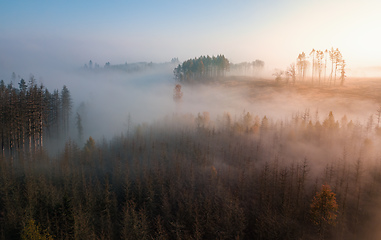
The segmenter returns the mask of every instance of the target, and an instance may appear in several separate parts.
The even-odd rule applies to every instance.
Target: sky
[[[67,69],[80,66],[91,60],[103,66],[107,62],[114,64],[145,61],[166,62],[177,56],[182,61],[203,55],[212,55],[223,54],[232,62],[236,63],[259,59],[265,61],[267,68],[285,68],[294,61],[300,52],[308,53],[313,49],[322,49],[339,48],[350,69],[381,66],[381,16],[379,12],[381,1],[375,0],[275,0],[229,1],[225,0],[161,1],[146,0],[138,1],[84,1],[64,0],[49,1],[38,0],[32,1],[26,0],[12,1],[0,0],[0,78],[9,78],[12,72],[23,74],[33,73],[43,75],[44,69]]]

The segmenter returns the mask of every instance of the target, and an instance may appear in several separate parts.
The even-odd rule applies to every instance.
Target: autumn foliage
[[[338,205],[336,201],[336,197],[335,193],[331,190],[329,185],[325,183],[322,187],[321,191],[316,193],[316,195],[313,200],[311,204],[311,215],[313,223],[319,227],[319,231],[324,233],[326,226],[331,225],[335,225],[337,216],[338,209]]]
[[[180,84],[176,84],[176,85],[173,92],[173,98],[175,102],[180,102],[182,98],[183,94],[183,92],[181,90],[181,86]]]

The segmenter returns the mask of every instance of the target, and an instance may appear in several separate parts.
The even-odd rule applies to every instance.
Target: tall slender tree
[[[321,81],[321,76],[323,65],[323,61],[322,63],[324,56],[324,52],[320,50],[319,49],[316,53],[317,62],[317,66],[316,67],[318,71],[319,81],[319,86]]]
[[[329,57],[331,61],[331,67],[330,80],[330,84],[329,82],[330,86],[332,84],[333,76],[334,65],[335,59],[335,50],[333,48],[333,46],[329,52]]]
[[[324,68],[325,72],[324,73],[324,84],[326,82],[326,78],[327,64],[328,51],[327,48],[324,52],[325,61]]]
[[[63,130],[65,137],[66,137],[69,131],[69,122],[72,106],[72,101],[70,93],[65,84],[62,89],[61,92],[62,119]]]
[[[81,116],[77,111],[76,116],[76,122],[78,134],[78,139],[81,144],[83,140],[83,131],[82,120]]]
[[[314,81],[315,64],[315,51],[316,53],[315,49],[312,49],[312,50],[309,55],[311,56],[312,55],[313,62],[312,63],[312,85]]]
[[[335,52],[334,50],[335,66],[335,71],[334,86],[336,82],[336,77],[338,68],[340,64],[342,61],[342,55],[338,48],[336,48]]]
[[[342,60],[340,64],[340,84],[341,86],[344,85],[345,77],[346,77],[345,72],[345,67],[346,65],[345,60]]]
[[[306,55],[303,51],[302,53],[298,55],[297,62],[298,70],[299,74],[299,78],[301,78],[303,82],[304,81],[307,65]]]

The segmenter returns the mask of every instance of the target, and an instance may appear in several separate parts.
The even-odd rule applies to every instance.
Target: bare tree
[[[296,78],[296,67],[294,63],[292,63],[288,68],[286,73],[288,77],[290,77],[293,83],[294,84],[295,84]]]
[[[284,71],[279,69],[275,69],[275,72],[274,70],[273,76],[275,76],[275,80],[277,83],[281,82],[282,78],[283,80]]]

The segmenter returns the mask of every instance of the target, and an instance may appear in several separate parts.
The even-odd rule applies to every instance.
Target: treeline
[[[198,58],[190,59],[177,66],[174,70],[174,76],[177,81],[181,82],[198,81],[225,76],[226,72],[228,72],[230,68],[230,64],[228,59],[223,55],[218,55],[216,56],[201,56]]]
[[[346,63],[341,53],[338,48],[331,48],[331,50],[318,50],[312,49],[308,56],[305,52],[300,53],[297,58],[296,63],[297,64],[293,63],[285,70],[276,69],[274,74],[276,81],[280,82],[284,80],[287,83],[295,83],[296,81],[303,82],[307,81],[308,78],[311,84],[326,85],[332,86],[338,84],[335,82],[340,81],[340,85],[343,85],[345,81],[346,75],[345,76],[346,70]],[[311,67],[311,72],[310,79],[308,73]],[[307,61],[309,57],[311,60]],[[328,75],[326,74],[328,69]],[[330,64],[330,69],[328,67]]]
[[[232,63],[230,63],[230,72],[235,75],[250,75],[254,76],[258,75],[259,72],[262,71],[265,65],[264,61],[260,60],[257,59],[257,60],[250,62],[244,62],[236,64]]]
[[[370,224],[374,203],[381,189],[381,166],[377,158],[379,151],[376,147],[380,140],[374,125],[367,126],[348,120],[345,116],[337,120],[332,112],[321,121],[317,113],[306,112],[294,114],[291,119],[282,121],[246,112],[234,117],[227,113],[213,121],[207,112],[195,116],[187,115],[174,115],[151,125],[137,125],[133,133],[120,135],[109,141],[96,142],[90,137],[84,147],[78,146],[72,141],[67,142],[62,154],[53,158],[45,155],[43,151],[35,153],[34,162],[20,156],[12,161],[5,157],[0,158],[0,238],[5,239],[19,239],[37,235],[59,239],[324,239],[359,239]],[[330,196],[331,207],[319,207],[319,196]]]
[[[92,59],[87,63],[83,65],[82,70],[94,72],[113,71],[117,71],[129,73],[143,72],[144,71],[155,69],[166,67],[172,67],[177,64],[179,63],[179,62],[178,58],[171,58],[173,59],[169,62],[160,63],[146,62],[139,62],[129,63],[125,62],[124,64],[111,64],[110,62],[106,62],[102,68],[98,63],[93,63]]]
[[[56,138],[62,135],[66,135],[69,129],[69,121],[72,105],[70,93],[67,87],[63,86],[61,92],[55,89],[52,93],[42,85],[37,85],[35,78],[31,75],[28,85],[23,78],[20,81],[17,88],[11,83],[6,86],[3,80],[0,81],[0,121],[1,147],[2,155],[8,155],[12,156],[17,152],[23,151],[30,152],[43,148],[45,139],[53,136]]]

